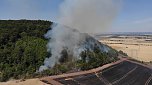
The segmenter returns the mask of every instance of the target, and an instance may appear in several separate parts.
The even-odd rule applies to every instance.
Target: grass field
[[[115,49],[119,51],[120,50],[121,50],[128,54],[128,56],[129,56],[133,58],[141,61],[148,62],[152,61],[152,42],[150,41],[146,41],[146,39],[138,39],[134,38],[130,39],[114,38],[110,38],[106,39],[102,39],[99,41],[110,46]]]

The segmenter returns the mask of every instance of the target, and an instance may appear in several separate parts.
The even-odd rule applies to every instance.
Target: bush
[[[125,56],[129,56],[127,54],[120,50],[119,53]]]

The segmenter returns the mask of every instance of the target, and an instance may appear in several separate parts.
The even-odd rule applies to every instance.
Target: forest
[[[49,30],[52,23],[53,22],[48,21],[36,20],[0,20],[0,81],[5,81],[11,78],[19,79],[32,74],[43,64],[44,60],[48,55],[46,48],[47,41],[44,37],[44,34]]]
[[[54,23],[50,21],[38,20],[0,20],[0,81],[7,81],[10,79],[22,79],[40,77],[52,75],[65,73],[74,71],[73,72],[81,70],[86,70],[98,67],[103,65],[107,63],[113,62],[117,60],[118,52],[115,50],[111,48],[111,49],[108,53],[102,52],[97,48],[95,46],[93,51],[85,51],[80,54],[81,60],[78,60],[73,62],[67,54],[66,50],[61,53],[62,55],[63,53],[63,59],[61,56],[60,63],[62,64],[56,64],[53,68],[46,70],[42,72],[38,72],[39,67],[44,64],[44,59],[52,55],[50,54],[52,53],[48,53],[46,47],[48,40],[44,38],[44,34],[49,30],[51,30],[51,25]]]

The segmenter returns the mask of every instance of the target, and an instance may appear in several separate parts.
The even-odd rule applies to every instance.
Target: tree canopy
[[[0,20],[0,81],[5,81],[11,78],[15,78],[16,79],[24,77],[32,74],[38,70],[39,66],[42,65],[44,60],[48,54],[46,50],[46,47],[47,41],[44,37],[44,35],[50,28],[51,30],[50,25],[53,23],[49,21],[35,20]]]

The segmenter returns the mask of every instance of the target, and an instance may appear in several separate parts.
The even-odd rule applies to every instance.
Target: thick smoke
[[[45,37],[49,39],[49,42],[47,46],[48,50],[48,52],[51,52],[52,56],[49,56],[51,57],[45,59],[44,64],[44,65],[39,68],[39,70],[40,72],[44,70],[52,67],[56,64],[59,63],[59,58],[60,60],[62,50],[65,49],[69,52],[67,53],[74,56],[73,58],[75,59],[79,59],[79,55],[83,50],[87,50],[82,46],[80,44],[85,41],[86,36],[81,34],[82,33],[100,33],[104,31],[110,26],[112,21],[115,17],[117,13],[118,9],[118,4],[114,2],[116,2],[116,0],[64,0],[60,7],[60,15],[58,20],[58,24],[59,23],[63,25],[55,24],[51,27],[54,28],[46,33],[48,34],[45,34]],[[73,28],[75,29],[70,29]]]
[[[80,31],[80,32],[87,33],[100,33],[106,30],[111,24],[113,20],[116,16],[117,12],[118,14],[118,8],[120,3],[119,1],[121,0],[65,0],[63,4],[61,4],[60,9],[61,12],[59,18],[59,23],[63,24],[70,27],[74,28]]]
[[[80,49],[79,43],[80,45],[81,41],[84,41],[85,37],[85,35],[82,36],[81,33],[80,34],[77,30],[73,29],[70,28],[62,25],[56,24],[55,24],[52,26],[53,30],[48,31],[46,35],[45,36],[48,40],[49,38],[49,43],[47,45],[47,49],[48,47],[47,51],[52,53],[52,56],[48,58],[46,58],[44,62],[44,66],[41,66],[39,70],[40,72],[46,69],[53,67],[54,65],[59,63],[59,59],[61,58],[61,54],[62,50],[66,49],[67,50],[69,55],[71,55],[75,56],[76,59],[78,59],[78,56],[77,55],[81,54],[79,53],[83,51],[83,49]]]

